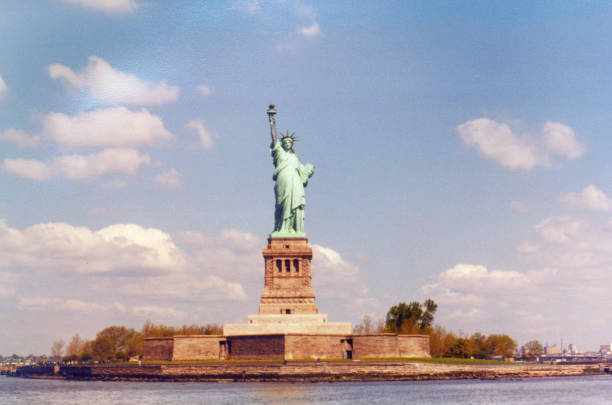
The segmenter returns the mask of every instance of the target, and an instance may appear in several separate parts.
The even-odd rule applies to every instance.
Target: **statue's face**
[[[283,139],[282,140],[282,146],[285,151],[289,151],[292,149],[293,145],[293,141],[289,138],[285,138]]]

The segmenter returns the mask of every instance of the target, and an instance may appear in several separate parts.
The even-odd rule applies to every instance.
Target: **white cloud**
[[[221,285],[212,289],[211,293],[201,292],[201,298],[224,296],[215,292],[219,289],[226,292],[227,297],[241,298],[238,281],[251,290],[248,292],[258,297],[261,292],[264,263],[261,254],[261,249],[266,243],[259,236],[234,229],[228,229],[215,236],[194,231],[182,232],[177,238],[188,253],[194,269],[209,275],[220,276],[229,281],[220,280],[217,284],[214,279],[198,276],[197,280],[204,280],[199,286],[196,281],[190,282],[181,281],[177,283],[155,281],[161,290],[165,284],[170,288],[169,294],[179,295],[180,286],[190,285],[184,289],[190,296],[195,288],[211,288],[210,285]],[[362,280],[359,268],[346,260],[336,251],[330,248],[318,245],[312,245],[313,250],[312,273],[313,288],[325,307],[325,303],[352,308],[348,313],[355,317],[355,308],[366,310],[365,303],[378,302],[371,297],[366,283]],[[157,291],[157,288],[146,288],[141,291]],[[235,287],[223,283],[236,283]],[[373,311],[371,306],[368,311]]]
[[[210,96],[214,94],[214,90],[211,88],[205,85],[201,85],[199,86],[198,87],[198,91],[204,96]]]
[[[264,243],[258,236],[245,232],[233,229],[222,230],[219,235],[210,235],[195,231],[183,232],[178,236],[178,240],[189,246],[191,261],[195,267],[209,274],[216,274],[243,280],[253,280],[263,272],[263,261],[260,250]]]
[[[142,316],[147,317],[152,317],[158,319],[166,319],[173,320],[179,318],[184,318],[188,315],[185,312],[179,311],[172,308],[155,306],[156,305],[147,305],[145,306],[137,306],[132,308],[131,311],[133,314]]]
[[[249,283],[254,287],[253,281],[259,280],[263,273],[263,261],[261,255],[262,239],[252,234],[228,228],[217,235],[209,235],[194,231],[182,232],[176,239],[185,246],[185,256],[188,263],[184,272],[150,276],[136,280],[128,278],[121,282],[118,291],[125,296],[150,299],[161,299],[192,302],[246,301],[247,295],[241,283]]]
[[[139,6],[136,0],[62,0],[66,3],[71,4],[75,4],[83,6],[97,11],[101,11],[109,13],[125,13],[135,11]]]
[[[547,122],[544,127],[542,136],[535,137],[525,134],[521,135],[513,133],[509,125],[484,118],[469,121],[458,126],[457,131],[466,145],[477,148],[481,155],[488,159],[493,160],[503,167],[514,170],[528,170],[537,167],[550,167],[552,157],[556,155],[572,159],[580,157],[583,153],[583,148],[576,140],[572,129],[560,123]]]
[[[574,132],[571,128],[560,123],[550,122],[546,122],[543,131],[547,149],[552,153],[572,159],[576,159],[583,155],[585,148],[576,141]]]
[[[593,185],[587,185],[581,192],[577,193],[574,192],[564,195],[560,201],[567,206],[590,210],[607,212],[612,211],[612,200],[602,191]]]
[[[115,173],[132,174],[136,173],[140,166],[144,164],[150,164],[151,161],[149,155],[141,155],[137,150],[122,148],[116,148],[112,149],[106,149],[100,152],[87,155],[67,155],[54,158],[51,162],[51,166],[64,177],[71,180],[83,180],[104,175],[110,173]]]
[[[19,297],[18,306],[21,309],[33,311],[58,312],[66,312],[90,314],[107,314],[119,312],[123,312],[127,309],[121,304],[116,302],[105,304],[101,304],[75,299],[66,299],[55,297],[50,297],[33,296],[29,297]]]
[[[424,285],[421,289],[423,294],[446,306],[457,307],[470,311],[475,307],[479,309],[485,308],[492,299],[512,302],[517,299],[523,299],[534,291],[534,288],[549,279],[551,273],[546,271],[522,273],[516,271],[494,270],[488,270],[485,266],[468,264],[458,264],[453,267],[439,274],[434,282]]]
[[[70,86],[88,91],[91,97],[98,102],[109,105],[120,105],[145,106],[158,105],[178,100],[180,89],[176,86],[170,86],[163,82],[154,83],[141,79],[134,75],[119,71],[110,66],[104,59],[90,55],[88,65],[79,72],[75,72],[68,67],[60,64],[53,64],[48,67],[49,76],[53,79],[62,79]]]
[[[209,149],[213,147],[214,141],[218,136],[217,134],[211,132],[204,127],[203,122],[199,120],[195,120],[188,123],[187,127],[195,130],[198,134],[200,141],[200,145],[205,149]]]
[[[441,285],[449,287],[452,286],[452,289],[459,292],[465,292],[488,291],[497,295],[503,294],[530,287],[530,282],[528,277],[524,274],[513,271],[491,270],[490,272],[486,267],[482,266],[467,264],[458,264],[439,275],[438,281]]]
[[[182,301],[200,302],[221,301],[243,301],[247,298],[241,283],[226,281],[215,275],[201,276],[193,274],[181,274],[183,273],[164,276],[143,278],[135,282],[123,282],[118,288],[119,292],[126,296],[154,299],[168,299]]]
[[[0,100],[2,100],[4,98],[8,91],[8,88],[6,84],[3,79],[2,75],[0,75]]]
[[[30,148],[39,146],[40,142],[40,136],[30,135],[23,131],[12,128],[8,129],[0,132],[0,142],[10,142],[16,145],[21,148]]]
[[[106,149],[100,152],[87,155],[65,155],[53,158],[47,163],[34,160],[16,159],[6,159],[3,163],[4,170],[14,175],[28,180],[39,181],[47,180],[58,175],[70,180],[85,180],[111,173],[134,174],[143,164],[150,164],[150,157],[146,155],[141,155],[137,150],[121,148],[114,149]]]
[[[562,217],[549,217],[535,226],[534,229],[545,242],[553,244],[566,244],[572,239],[574,239],[576,234],[585,226],[584,222],[567,216]]]
[[[57,312],[79,313],[91,315],[102,314],[129,314],[144,317],[151,317],[165,319],[185,318],[187,313],[168,307],[161,307],[153,305],[142,305],[131,307],[126,306],[118,302],[106,303],[101,304],[93,302],[74,299],[67,299],[55,297],[47,297],[34,296],[19,298],[18,305],[20,309],[32,311]]]
[[[146,145],[152,145],[170,140],[173,136],[164,126],[162,119],[144,109],[137,111],[131,111],[122,106],[109,108],[80,113],[74,116],[70,116],[60,113],[51,113],[46,115],[43,120],[43,134],[58,143],[72,147],[130,147]]]
[[[612,266],[612,218],[607,222],[586,217],[552,216],[541,221],[534,226],[534,237],[521,243],[517,249],[519,256],[517,261],[524,268],[519,271],[491,270],[484,266],[469,264],[458,264],[440,273],[421,288],[421,295],[435,300],[440,306],[435,320],[449,329],[472,332],[479,331],[486,333],[507,333],[514,338],[523,342],[534,339],[556,341],[562,337],[568,341],[590,346],[596,344],[600,337],[612,333],[608,308],[612,305],[612,285],[610,281],[610,270]],[[597,336],[585,336],[582,331],[592,327],[592,319],[604,319]],[[592,339],[587,344],[583,339]]]
[[[444,326],[453,329],[479,331],[487,333],[505,333],[509,329],[523,331],[528,323],[523,319],[516,316],[517,312],[528,310],[534,312],[545,310],[546,297],[554,297],[558,290],[550,286],[555,280],[556,274],[555,270],[545,270],[524,272],[500,270],[489,270],[484,266],[469,264],[459,264],[439,274],[435,280],[421,287],[421,295],[431,298],[439,304],[439,310],[436,319]]]
[[[46,297],[34,296],[32,297],[20,297],[18,305],[20,309],[37,310],[47,310],[61,303],[63,301],[59,298],[51,297]]]
[[[155,177],[155,181],[159,184],[165,187],[179,187],[181,184],[181,176],[179,172],[174,168],[170,168],[170,169],[160,174]]]
[[[51,168],[46,164],[40,161],[19,158],[15,159],[5,159],[3,162],[2,167],[4,171],[13,175],[27,180],[36,181],[43,181],[52,178],[54,174]]]
[[[471,310],[467,311],[461,310],[457,310],[453,312],[449,315],[449,317],[454,318],[475,319],[479,319],[483,317],[482,311],[480,309],[476,308],[472,308]]]
[[[521,243],[517,249],[520,260],[543,270],[536,273],[528,273],[530,280],[537,288],[537,293],[532,297],[540,297],[541,303],[533,307],[525,303],[525,297],[518,295],[512,304],[517,313],[513,320],[506,316],[504,321],[515,324],[515,333],[525,333],[522,328],[541,334],[525,338],[535,338],[542,339],[545,332],[546,339],[573,336],[583,339],[589,337],[580,335],[580,331],[591,327],[590,322],[594,319],[607,319],[606,325],[610,325],[610,317],[608,309],[612,303],[612,284],[610,284],[610,270],[612,266],[612,219],[606,223],[598,218],[591,219],[584,215],[578,218],[570,216],[551,216],[534,225],[535,237]],[[604,327],[594,336],[590,336],[589,346],[596,343],[602,336],[612,334],[612,328]],[[494,307],[495,303],[490,300],[485,304]],[[580,202],[582,197],[579,192],[577,201]],[[528,312],[536,317],[527,317]],[[547,333],[546,328],[555,331]]]
[[[91,302],[74,299],[64,299],[60,303],[55,305],[55,309],[60,311],[77,312],[89,314],[102,313],[111,313],[117,311],[122,311],[126,308],[121,304],[117,303],[109,304],[99,304]]]
[[[322,296],[358,299],[362,299],[369,296],[369,289],[367,285],[361,278],[359,267],[343,259],[338,252],[330,248],[313,244],[312,277],[313,281],[313,285],[318,295]]]
[[[539,240],[523,242],[519,247],[518,251],[535,262],[545,266],[560,268],[572,268],[588,274],[587,269],[598,269],[607,271],[612,264],[612,225],[592,222],[584,218],[575,218],[568,216],[552,216],[538,223],[534,228]]]
[[[301,35],[308,38],[314,38],[321,35],[321,31],[319,26],[316,22],[311,25],[298,28],[297,32]]]
[[[176,246],[170,236],[161,230],[150,228],[143,228],[134,224],[119,224],[108,226],[95,232],[85,227],[76,227],[63,223],[50,223],[33,225],[23,230],[9,227],[4,221],[0,221],[0,269],[13,268],[21,268],[36,272],[80,274],[121,273],[147,274],[182,271],[186,264],[183,251]]]

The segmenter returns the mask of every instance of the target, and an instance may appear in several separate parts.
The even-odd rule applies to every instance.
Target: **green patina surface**
[[[270,236],[272,238],[302,238],[306,236],[304,231],[305,191],[308,181],[314,173],[314,166],[310,164],[303,165],[294,150],[294,145],[297,138],[288,132],[279,139],[277,132],[275,119],[276,111],[272,103],[267,111],[271,130],[271,140],[270,150],[273,160],[274,168],[273,179],[275,183],[275,220],[274,229]]]

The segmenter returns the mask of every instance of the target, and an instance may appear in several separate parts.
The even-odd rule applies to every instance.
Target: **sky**
[[[598,1],[387,1],[383,2],[264,0],[209,1],[115,0],[4,0],[0,4],[0,354],[48,354],[53,340],[68,340],[75,332],[90,340],[105,326],[122,325],[139,329],[146,320],[170,325],[243,322],[256,311],[263,286],[262,249],[273,226],[274,200],[267,105],[276,103],[278,129],[295,131],[300,141],[294,146],[302,162],[317,167],[306,189],[306,233],[314,250],[312,273],[318,308],[332,321],[357,323],[367,314],[380,320],[393,304],[433,298],[439,305],[435,322],[457,333],[507,333],[520,344],[536,338],[545,344],[573,344],[586,351],[612,341],[612,188],[611,180],[612,4]]]

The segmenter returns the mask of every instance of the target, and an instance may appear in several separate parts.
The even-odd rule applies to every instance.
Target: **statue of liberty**
[[[294,144],[297,140],[294,134],[284,133],[279,141],[276,129],[275,117],[276,111],[272,103],[267,111],[269,118],[272,142],[270,148],[275,168],[273,175],[275,183],[275,225],[270,237],[305,237],[303,225],[305,204],[305,193],[304,189],[307,185],[309,178],[314,174],[314,167],[310,164],[302,165],[294,150]]]

